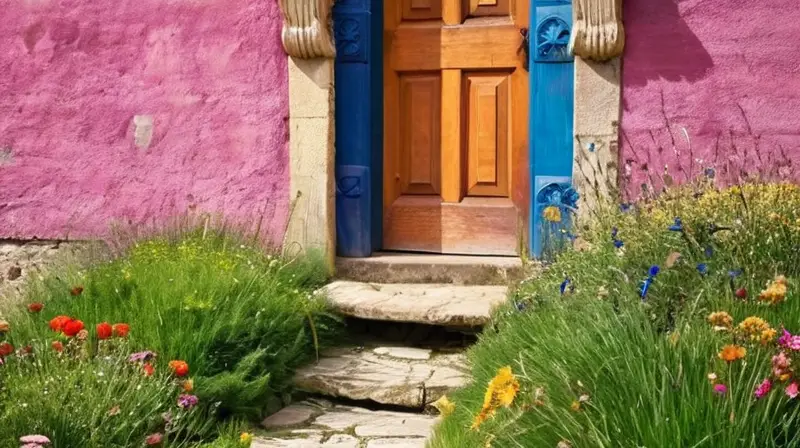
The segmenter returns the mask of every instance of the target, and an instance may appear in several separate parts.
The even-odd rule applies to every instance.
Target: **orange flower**
[[[68,337],[74,337],[84,329],[84,323],[81,321],[76,319],[74,320],[70,320],[64,324],[62,330],[64,334]]]
[[[39,302],[33,302],[35,303],[30,303],[27,308],[28,308],[29,312],[33,313],[37,313],[41,312],[44,307],[44,304]]]
[[[767,302],[772,305],[782,302],[785,298],[788,290],[788,286],[786,276],[780,275],[767,285],[767,288],[760,293],[758,299],[763,302]]]
[[[733,319],[730,314],[724,311],[718,311],[710,314],[707,318],[708,322],[716,329],[722,330],[731,328],[733,324]]]
[[[145,363],[143,366],[144,375],[148,377],[152,376],[155,372],[155,368],[149,363]]]
[[[64,348],[63,343],[59,341],[53,341],[52,344],[52,348],[57,352],[62,352]]]
[[[189,365],[185,361],[179,360],[174,360],[169,362],[169,367],[177,377],[182,377],[186,376],[189,372]]]
[[[183,391],[187,393],[191,393],[192,392],[194,387],[193,385],[193,381],[192,379],[188,379],[184,381],[183,380],[182,387]]]
[[[14,353],[14,346],[11,344],[7,342],[4,342],[0,343],[0,357],[8,356]]]
[[[106,322],[102,322],[96,326],[96,331],[98,339],[103,340],[110,338],[112,335],[112,326]]]
[[[49,325],[52,330],[58,332],[62,331],[66,323],[72,320],[69,316],[60,315],[50,320]]]
[[[117,323],[113,325],[113,335],[122,338],[127,337],[128,334],[130,329],[129,325],[124,323]]]
[[[743,347],[731,344],[730,344],[723,347],[723,348],[718,355],[720,359],[730,363],[731,362],[744,358],[746,354],[746,349]]]
[[[70,290],[70,294],[73,296],[80,296],[82,293],[84,289],[83,286],[82,286],[79,285],[74,287]]]

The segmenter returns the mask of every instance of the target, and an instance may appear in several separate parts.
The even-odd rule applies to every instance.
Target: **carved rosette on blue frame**
[[[568,50],[570,39],[570,28],[567,22],[556,15],[552,15],[541,21],[537,26],[535,37],[535,57],[537,62],[567,62],[572,60],[572,56]]]
[[[553,260],[555,256],[570,246],[575,238],[575,231],[573,227],[573,217],[576,213],[578,208],[579,195],[569,181],[565,182],[558,179],[549,179],[545,178],[538,179],[543,185],[537,192],[535,199],[537,218],[539,225],[539,246],[537,251],[540,255],[540,259],[547,261]]]

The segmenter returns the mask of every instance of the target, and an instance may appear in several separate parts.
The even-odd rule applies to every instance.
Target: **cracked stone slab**
[[[292,405],[267,418],[275,422],[281,419],[273,418],[278,415],[305,415],[309,410],[313,410],[313,415],[300,427],[284,428],[274,425],[270,426],[271,432],[265,436],[254,439],[252,448],[360,448],[364,447],[381,448],[424,448],[425,443],[438,419],[432,415],[386,411],[375,411],[349,406],[340,406],[318,401],[309,401]]]
[[[508,290],[507,286],[464,286],[444,284],[385,284],[336,281],[322,288],[320,292],[326,295],[331,305],[340,313],[358,318],[375,320],[405,322],[458,327],[473,327],[482,326],[488,323],[494,308],[505,302]]]
[[[354,400],[370,400],[378,403],[413,408],[422,408],[452,390],[465,386],[468,380],[466,357],[461,353],[437,353],[430,350],[396,347],[379,347],[375,348],[338,348],[325,352],[318,363],[299,369],[294,378],[294,383],[297,388],[304,391]]]

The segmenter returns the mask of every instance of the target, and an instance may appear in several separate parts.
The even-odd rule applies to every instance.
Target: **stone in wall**
[[[61,263],[85,260],[100,254],[103,247],[101,243],[53,241],[34,241],[0,240],[0,315],[3,315],[7,308],[20,299],[23,288],[27,281],[38,276],[42,276],[48,269]]]

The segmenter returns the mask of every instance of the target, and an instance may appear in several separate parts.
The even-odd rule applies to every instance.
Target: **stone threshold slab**
[[[269,432],[265,436],[254,438],[252,448],[424,448],[427,439],[439,418],[431,415],[384,411],[374,411],[356,407],[340,406],[324,400],[309,400],[293,404],[266,418],[261,425]]]
[[[434,325],[458,327],[478,327],[489,323],[493,309],[503,303],[506,299],[508,288],[504,286],[464,286],[441,284],[385,284],[344,281],[335,281],[318,291],[325,295],[333,308],[340,313],[357,318],[384,321],[407,322]]]
[[[294,385],[300,390],[332,397],[338,397],[353,400],[368,400],[382,404],[421,409],[452,390],[465,386],[469,378],[466,359],[463,353],[439,353],[426,349],[387,346],[370,348],[338,348],[325,352],[318,363],[299,369],[294,378]]]

